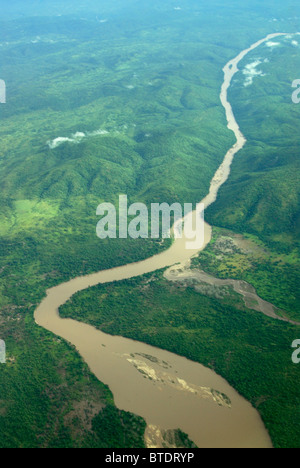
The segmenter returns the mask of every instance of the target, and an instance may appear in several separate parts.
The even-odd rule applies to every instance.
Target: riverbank
[[[116,363],[112,364],[112,353],[103,360],[103,341],[107,339],[104,334],[87,325],[68,319],[60,319],[58,309],[77,292],[85,289],[91,286],[135,277],[188,260],[200,250],[186,251],[185,246],[186,239],[182,238],[175,241],[170,249],[156,256],[144,261],[105,271],[84,277],[75,279],[47,291],[47,297],[35,311],[35,319],[37,324],[73,343],[96,376],[109,385],[114,394],[117,405],[121,405],[123,387],[120,383],[120,376],[124,370],[124,366],[119,367],[119,372],[116,376]],[[216,199],[220,188],[229,177],[231,164],[235,155],[245,145],[246,140],[240,130],[227,97],[227,92],[233,77],[238,70],[238,64],[249,52],[268,40],[285,34],[280,33],[269,35],[242,52],[224,67],[224,82],[222,86],[220,98],[225,110],[228,123],[228,128],[234,132],[237,142],[226,154],[223,162],[212,180],[209,193],[202,201],[206,207],[210,206]],[[255,446],[261,443],[265,446],[270,446],[270,441],[257,412],[242,398],[236,394],[237,401],[240,405],[239,414],[243,413],[248,425],[246,438],[241,436],[242,424],[237,424],[236,430],[231,433],[232,438],[227,441],[227,446],[240,446],[244,444],[248,446]],[[133,394],[135,398],[134,406],[127,409],[143,416],[149,424],[149,418],[143,415],[146,403],[155,405],[147,409],[152,418],[154,408],[160,407],[159,416],[162,417],[162,409],[167,409],[167,405],[161,405],[161,392],[157,401],[157,392],[147,399],[146,393],[140,410],[136,412],[137,394]],[[195,420],[191,418],[188,429],[182,420],[178,421],[178,426],[186,432],[196,444],[200,446],[206,433],[204,429],[201,437],[197,423],[195,433]],[[205,224],[205,239],[202,249],[211,241],[211,227]],[[128,365],[124,377],[124,382],[131,381],[138,375],[135,368],[134,377],[129,378],[129,370]],[[214,431],[211,435],[210,441],[220,446],[220,440]],[[180,362],[182,358],[168,355],[168,362],[176,358],[176,366],[181,369]],[[110,368],[105,381],[103,362]],[[234,424],[233,411],[226,423]],[[189,363],[196,368],[194,376],[199,372],[199,365],[195,363]],[[118,337],[113,340],[119,343],[124,345],[124,339]],[[166,419],[162,424],[173,424],[172,419]],[[212,378],[213,371],[203,368],[202,372],[209,372]],[[206,413],[205,421],[209,420],[211,413]],[[214,422],[214,428],[218,427],[217,419],[213,418]],[[221,387],[221,381],[217,380],[217,387]],[[127,351],[119,353],[126,357]],[[181,371],[185,372],[186,362]],[[228,389],[227,393],[231,393],[234,389]],[[203,385],[191,383],[198,387]],[[117,352],[114,347],[113,356]],[[128,395],[125,399],[128,405]],[[151,421],[155,426],[157,421]],[[191,399],[189,394],[188,405]],[[251,414],[253,411],[253,424]],[[133,343],[136,348],[138,343]],[[192,414],[196,414],[192,409]]]

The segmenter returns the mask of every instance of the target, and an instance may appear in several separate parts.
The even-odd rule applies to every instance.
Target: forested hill
[[[145,258],[165,247],[158,242],[129,240],[112,242],[98,240],[96,236],[96,208],[100,202],[116,202],[120,193],[127,193],[131,202],[197,202],[206,194],[212,176],[235,139],[226,126],[226,119],[219,97],[224,65],[246,47],[270,33],[300,30],[295,1],[267,0],[263,2],[250,0],[204,1],[195,0],[163,1],[132,0],[76,1],[0,0],[0,79],[6,81],[7,103],[0,106],[0,338],[6,341],[7,363],[0,367],[0,447],[48,447],[95,446],[143,446],[144,421],[118,411],[107,388],[95,379],[72,347],[36,326],[32,315],[48,288],[76,276]],[[296,125],[294,117],[288,117],[281,134],[278,124],[271,136],[267,132],[276,124],[275,117],[291,112],[298,116],[298,108],[291,106],[289,95],[293,69],[299,69],[295,56],[299,50],[286,43],[284,62],[275,48],[266,65],[266,77],[259,76],[252,86],[244,89],[240,81],[234,83],[230,97],[239,122],[249,141],[233,166],[232,178],[221,192],[216,209],[207,214],[214,224],[257,233],[268,243],[276,241],[276,248],[284,249],[283,232],[291,236],[287,254],[291,256],[276,274],[285,271],[285,279],[293,270],[288,267],[296,262],[291,251],[296,230],[291,220],[297,220],[294,204],[297,160],[294,155],[298,140],[291,130]],[[268,263],[267,285],[271,303],[282,302],[282,291],[274,280],[274,267]],[[257,85],[265,97],[261,106],[274,99],[274,106],[254,120],[253,94]],[[281,231],[277,230],[273,221],[277,196],[283,202],[284,189],[288,192],[290,214],[280,205]],[[292,297],[287,309],[291,314],[294,304],[293,285],[284,296]],[[271,93],[264,79],[273,80]],[[107,439],[101,439],[101,432],[107,433]],[[264,59],[268,51],[259,50]]]
[[[247,144],[234,161],[230,178],[220,191],[218,200],[206,213],[207,219],[214,225],[227,228],[243,234],[248,233],[265,250],[265,254],[243,273],[239,265],[235,271],[228,271],[229,276],[242,277],[254,284],[261,296],[270,301],[274,300],[277,306],[289,311],[292,316],[299,319],[300,315],[300,305],[299,284],[300,280],[299,255],[300,214],[299,210],[300,192],[299,164],[300,140],[299,132],[300,106],[292,102],[292,84],[300,67],[300,36],[296,35],[278,38],[248,55],[241,64],[239,73],[230,90],[229,96],[238,122],[247,140]]]
[[[300,106],[292,102],[292,83],[297,78],[296,71],[300,69],[300,35],[291,37],[275,39],[272,45],[261,47],[247,56],[240,66],[241,71],[231,89],[229,95],[237,120],[248,141],[246,146],[235,159],[230,178],[221,190],[217,203],[211,207],[209,215],[211,220],[215,224],[259,234],[265,241],[285,250],[294,250],[299,244],[300,222],[299,200],[300,193],[299,164],[300,138],[298,127],[300,116]]]

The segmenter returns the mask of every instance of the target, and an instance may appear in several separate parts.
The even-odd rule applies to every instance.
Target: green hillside
[[[132,1],[126,10],[123,1],[104,1],[102,10],[91,0],[85,3],[36,1],[7,3],[0,0],[0,76],[7,84],[7,103],[0,106],[0,336],[7,344],[7,364],[0,367],[0,447],[100,447],[107,446],[142,447],[145,422],[134,415],[118,411],[108,388],[95,379],[72,346],[36,326],[32,315],[48,288],[76,276],[146,258],[168,246],[152,240],[100,241],[96,236],[96,208],[100,202],[116,202],[120,193],[127,193],[131,202],[197,202],[207,193],[210,180],[234,140],[228,129],[219,94],[223,78],[222,66],[243,49],[270,32],[297,31],[300,27],[294,13],[295,1],[281,2],[215,2],[183,1],[181,11],[172,0],[148,2]],[[249,143],[233,167],[232,177],[220,194],[220,201],[207,215],[215,225],[255,234],[275,252],[284,255],[286,274],[297,274],[296,238],[299,229],[296,132],[299,109],[289,103],[290,83],[300,58],[292,47],[282,56],[275,51],[265,78],[259,77],[250,89],[243,89],[239,77],[230,96]],[[273,267],[272,259],[263,285],[275,305],[280,302],[274,279],[282,271]],[[270,421],[277,445],[295,444],[288,424],[281,430]],[[254,92],[261,92],[261,108],[264,112],[260,121],[251,104]],[[206,362],[207,357],[193,353],[190,341],[183,349],[171,349]],[[295,317],[296,291],[285,308]],[[274,222],[274,215],[276,202],[279,206],[279,222]],[[222,323],[227,330],[231,323],[224,314]],[[273,89],[270,104],[267,91],[271,83]],[[212,303],[209,310],[219,310],[220,304]],[[251,279],[259,283],[259,277],[253,273]],[[270,113],[270,124],[263,124]],[[190,306],[199,307],[196,299]],[[287,401],[290,412],[294,405]],[[215,332],[206,335],[212,340]]]
[[[252,264],[250,268],[242,273],[237,261],[235,272],[230,270],[227,274],[236,278],[243,277],[257,288],[261,296],[288,311],[291,317],[300,318],[300,306],[299,283],[300,279],[299,256],[300,201],[299,156],[300,141],[298,129],[300,114],[300,107],[293,103],[291,97],[293,90],[291,86],[295,72],[300,66],[300,58],[297,46],[293,44],[297,37],[276,39],[277,46],[269,48],[265,46],[250,54],[243,62],[229,96],[242,131],[248,140],[246,147],[240,152],[234,162],[230,178],[220,191],[218,201],[207,211],[207,220],[217,226],[224,227],[240,233],[248,233],[256,243],[264,248],[267,254]],[[254,77],[253,84],[245,87],[244,67],[260,59],[261,63],[256,69],[265,75]],[[209,261],[210,271],[218,272],[218,262]]]

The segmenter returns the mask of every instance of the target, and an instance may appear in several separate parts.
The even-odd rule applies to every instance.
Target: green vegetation
[[[257,245],[250,249],[250,255],[224,255],[221,262],[215,255],[214,246],[210,246],[200,260],[202,266],[223,277],[243,278],[255,286],[260,296],[287,311],[290,317],[300,320],[300,307],[299,284],[300,279],[299,258],[300,211],[299,204],[300,194],[299,167],[299,133],[296,127],[300,117],[300,107],[291,102],[291,84],[296,71],[300,66],[299,53],[290,38],[275,38],[274,43],[280,44],[273,47],[264,46],[248,55],[241,65],[241,70],[245,70],[245,66],[259,60],[256,70],[262,72],[264,76],[254,77],[253,85],[244,87],[245,75],[239,73],[230,91],[229,96],[242,131],[248,140],[246,147],[239,153],[233,164],[231,176],[220,192],[218,200],[206,213],[207,219],[210,223],[244,234]]]
[[[167,201],[197,202],[206,192],[211,178],[232,138],[226,131],[224,114],[218,105],[218,82],[223,56],[213,42],[208,51],[203,33],[201,50],[208,56],[196,69],[192,49],[187,56],[185,47],[175,50],[169,46],[184,26],[173,23],[164,31],[165,19],[153,12],[146,29],[128,26],[128,17],[132,20],[131,12],[121,18],[114,12],[110,19],[114,26],[99,24],[93,15],[85,21],[72,17],[36,17],[2,22],[0,31],[0,76],[7,82],[7,105],[1,105],[0,208],[1,217],[0,234],[0,309],[1,339],[6,339],[8,364],[0,368],[1,407],[0,418],[0,447],[75,446],[143,446],[144,421],[118,411],[114,406],[111,395],[96,381],[71,348],[35,327],[32,317],[33,312],[44,296],[46,289],[72,277],[146,258],[165,247],[160,242],[144,241],[100,241],[96,236],[96,207],[103,201],[116,202],[120,193],[127,193],[131,201]],[[70,137],[77,132],[94,132],[101,129],[109,133],[87,137],[79,144],[67,142],[51,150],[47,142],[59,137]],[[217,84],[208,91],[206,81],[197,83],[203,72]],[[217,126],[220,137],[212,146],[213,132],[211,121]],[[189,38],[195,51],[198,38]],[[142,16],[135,11],[136,21]],[[162,33],[166,38],[161,45]],[[83,415],[89,413],[87,422]]]
[[[299,278],[300,278],[299,261],[296,252],[288,253],[279,252],[269,247],[256,236],[247,234],[245,236],[237,235],[232,232],[225,229],[214,228],[213,238],[211,243],[201,254],[198,258],[193,259],[193,265],[202,269],[216,277],[223,279],[229,278],[234,279],[242,279],[254,286],[259,296],[283,310],[286,317],[299,321],[300,313]]]
[[[136,339],[187,357],[213,369],[223,377],[258,409],[270,434],[275,447],[299,447],[300,419],[300,403],[298,387],[298,368],[291,361],[291,342],[298,337],[298,328],[266,317],[256,312],[247,310],[238,295],[228,296],[225,301],[206,297],[198,293],[192,288],[174,285],[163,278],[160,272],[140,278],[98,286],[77,294],[60,309],[60,316],[71,317],[81,322],[89,323],[107,333]]]
[[[144,447],[143,437],[145,424],[142,419],[120,411],[114,406],[113,397],[109,389],[94,377],[73,348],[51,334],[37,327],[30,316],[33,309],[27,311],[27,318],[23,318],[19,311],[10,312],[9,316],[1,322],[1,334],[6,337],[7,352],[7,365],[1,365],[0,426],[0,448],[21,448],[105,446],[105,435],[99,432],[100,424],[94,421],[96,414],[107,434],[118,432],[120,446],[131,447]]]
[[[162,431],[163,444],[163,448],[172,448],[176,447],[181,448],[197,448],[195,444],[191,442],[187,435],[188,434],[183,433],[180,429],[176,430],[172,430]]]
[[[100,448],[125,448],[136,447],[141,448],[145,447],[143,439],[146,426],[146,422],[142,422],[142,419],[127,412],[120,411],[116,410],[115,406],[109,405],[104,408],[102,412],[97,415],[93,420],[93,430],[95,435],[92,440],[88,445],[89,447]]]
[[[118,410],[108,389],[94,378],[73,348],[37,327],[33,321],[33,313],[48,288],[76,276],[142,259],[160,251],[168,245],[150,241],[100,241],[95,234],[97,205],[102,202],[116,202],[120,193],[127,193],[131,202],[198,202],[207,192],[210,180],[228,148],[233,143],[219,99],[223,65],[249,44],[271,32],[300,29],[297,20],[291,23],[295,2],[266,1],[262,2],[213,1],[207,6],[195,0],[182,1],[182,10],[175,10],[172,0],[147,2],[128,0],[127,8],[122,0],[101,1],[101,12],[92,0],[86,1],[86,8],[69,0],[34,2],[16,1],[8,5],[0,0],[0,77],[7,83],[7,104],[0,106],[0,218],[0,336],[7,344],[8,364],[0,366],[0,447],[143,446],[144,423],[141,419]],[[296,214],[297,182],[295,178],[297,138],[287,149],[298,115],[297,108],[279,105],[285,82],[281,80],[275,98],[281,123],[288,117],[284,132],[273,141],[271,150],[267,139],[260,141],[259,154],[249,150],[261,166],[255,167],[245,148],[238,158],[248,167],[233,165],[234,188],[229,182],[220,195],[229,207],[237,206],[233,222],[226,211],[224,221],[219,213],[226,207],[218,205],[208,214],[215,224],[256,234],[290,260],[287,265],[296,264],[298,257],[292,250],[298,221]],[[259,192],[258,179],[262,173],[269,175],[262,181],[281,188],[281,201],[293,179],[294,190],[288,195],[292,211],[285,216],[284,205],[279,213],[287,229],[276,230],[271,222],[264,232],[257,231],[260,221],[272,214],[269,192]],[[287,408],[286,423],[279,430],[278,423],[282,410],[278,402],[274,439],[283,445],[294,444],[289,415],[293,407],[293,384],[290,398],[282,392],[282,408]],[[277,306],[284,302],[287,311],[296,317],[293,286],[288,286],[292,296],[286,302],[274,281],[273,263],[261,287]],[[250,93],[238,100],[242,87],[237,84],[231,97],[245,133],[254,127],[242,105],[243,99],[250,100],[254,87],[244,91]],[[253,230],[238,214],[254,206],[249,181],[255,180],[255,191],[264,200],[259,218],[253,220]],[[298,59],[293,48],[284,52],[285,59],[274,53],[274,66],[289,71],[288,80]],[[78,131],[88,135],[79,143],[65,142],[51,149],[48,143],[60,137],[71,138]],[[177,351],[192,358],[194,343],[190,335]],[[214,342],[214,327],[229,326],[224,317],[223,322],[212,324],[210,330],[203,329],[208,344]],[[275,375],[284,374],[288,361],[280,357]],[[251,176],[235,191],[238,181],[251,167]],[[274,156],[274,168],[266,166],[269,148]],[[147,337],[130,323],[129,317],[127,326],[137,333],[133,338]],[[207,299],[212,314],[215,307],[229,307]],[[276,159],[284,149],[286,157],[283,167]],[[172,346],[173,338],[166,333],[165,346]],[[266,79],[271,80],[278,75],[270,68]],[[236,353],[236,365],[247,369],[246,359],[239,363]],[[274,391],[265,382],[264,395]],[[268,407],[265,420],[273,427]],[[283,237],[292,239],[285,251]],[[203,353],[193,357],[206,361],[207,355]],[[271,82],[265,81],[264,97]],[[90,135],[100,129],[108,133]],[[237,194],[246,194],[241,202]],[[218,366],[222,367],[220,350]],[[236,334],[232,332],[230,347]],[[274,16],[282,19],[273,23]],[[164,308],[168,309],[168,295]]]

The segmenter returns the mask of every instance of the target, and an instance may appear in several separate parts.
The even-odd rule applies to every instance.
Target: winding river
[[[222,378],[200,364],[151,346],[121,337],[115,337],[105,334],[89,325],[72,320],[60,318],[58,309],[77,292],[92,286],[135,277],[180,263],[186,264],[200,249],[188,250],[185,247],[187,240],[184,236],[175,240],[171,247],[164,252],[143,261],[103,271],[83,277],[79,277],[48,290],[46,297],[36,310],[34,316],[37,324],[73,344],[97,378],[109,386],[114,396],[115,402],[119,408],[142,416],[147,421],[146,441],[148,447],[161,447],[163,430],[180,428],[200,447],[272,447],[270,438],[257,411]],[[202,202],[206,208],[216,201],[219,189],[229,177],[231,164],[236,153],[247,143],[235,119],[227,94],[233,77],[238,71],[238,64],[249,52],[271,39],[285,34],[279,33],[269,35],[242,52],[224,67],[224,78],[220,98],[226,113],[228,128],[234,132],[237,141],[233,147],[229,150],[211,182],[209,193]],[[212,229],[205,223],[205,236],[202,251],[210,241]]]

